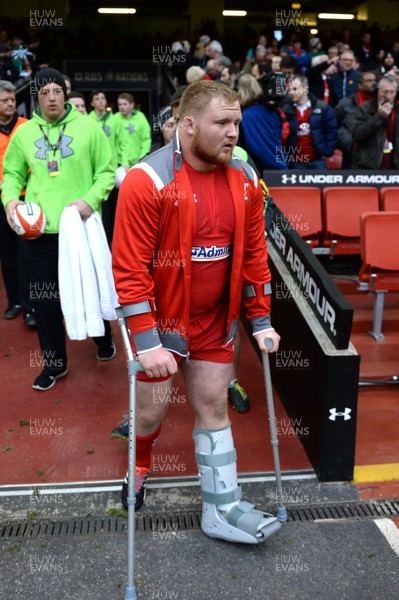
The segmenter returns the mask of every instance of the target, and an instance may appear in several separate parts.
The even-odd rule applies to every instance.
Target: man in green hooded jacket
[[[22,190],[26,185],[26,201],[38,204],[46,215],[46,228],[44,234],[37,239],[29,240],[27,251],[31,267],[31,299],[36,312],[37,330],[43,358],[43,370],[33,383],[33,389],[44,391],[54,386],[57,379],[67,374],[66,340],[58,288],[58,236],[61,213],[66,206],[75,205],[82,219],[86,220],[94,211],[101,211],[101,205],[113,187],[114,173],[109,145],[99,127],[90,119],[80,114],[73,105],[65,102],[66,94],[65,81],[59,71],[48,68],[39,71],[32,83],[40,105],[34,112],[32,119],[18,128],[10,142],[4,158],[4,175],[2,198],[9,225],[13,227],[13,214]],[[115,354],[109,322],[105,322],[105,335],[94,339],[98,347],[97,359],[110,360]]]

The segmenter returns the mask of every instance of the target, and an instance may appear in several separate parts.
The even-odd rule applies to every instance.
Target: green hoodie
[[[85,116],[80,114],[72,104],[66,103],[67,113],[59,122],[51,123],[42,118],[40,109],[35,110],[32,119],[18,128],[11,139],[4,157],[4,177],[2,189],[2,201],[5,207],[11,200],[17,200],[26,184],[26,200],[39,204],[46,215],[46,233],[58,233],[61,214],[64,208],[73,201],[82,199],[94,210],[100,210],[102,201],[106,200],[114,184],[114,171],[111,161],[111,152],[102,132],[96,124]],[[59,175],[51,176],[48,169],[48,161],[57,160]],[[51,144],[56,145],[63,131],[60,147],[56,150],[48,149],[43,131]]]
[[[115,169],[120,165],[125,166],[131,166],[129,162],[129,148],[127,139],[120,122],[113,113],[107,111],[104,116],[100,117],[96,114],[95,110],[92,110],[88,115],[102,130],[106,136],[111,148],[112,158]]]
[[[128,144],[128,165],[132,166],[138,162],[142,158],[149,153],[151,145],[151,127],[145,115],[140,110],[133,110],[131,116],[127,118],[122,116],[121,113],[116,113],[114,116],[116,120],[120,123]],[[121,164],[120,150],[118,147],[118,159]]]

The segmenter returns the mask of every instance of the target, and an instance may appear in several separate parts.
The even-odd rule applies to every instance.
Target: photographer
[[[253,159],[260,173],[267,169],[288,169],[282,147],[284,143],[283,134],[283,118],[278,109],[277,102],[273,100],[273,94],[269,93],[274,86],[270,83],[276,79],[270,79],[264,85],[264,90],[253,76],[249,74],[243,74],[238,81],[238,92],[239,100],[242,111],[242,121],[240,127],[240,133],[239,144],[246,149]],[[280,91],[285,94],[285,86]]]

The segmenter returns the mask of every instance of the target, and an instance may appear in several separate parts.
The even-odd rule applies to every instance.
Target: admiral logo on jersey
[[[192,252],[191,261],[198,261],[219,260],[227,258],[230,254],[230,245],[219,247],[214,245],[210,247],[204,246],[195,246],[192,248]]]

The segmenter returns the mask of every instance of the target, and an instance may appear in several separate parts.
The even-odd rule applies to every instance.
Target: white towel
[[[116,320],[115,308],[118,304],[118,298],[115,287],[112,270],[112,259],[101,218],[98,212],[94,212],[84,223],[89,246],[96,274],[99,293],[100,307],[102,317],[106,320]]]
[[[65,208],[61,215],[59,239],[59,282],[61,306],[69,339],[80,340],[104,335],[104,327],[103,318],[110,320],[117,319],[114,308],[117,304],[117,297],[112,276],[111,263],[111,257],[99,213],[93,213],[86,222],[82,220],[75,205]]]

